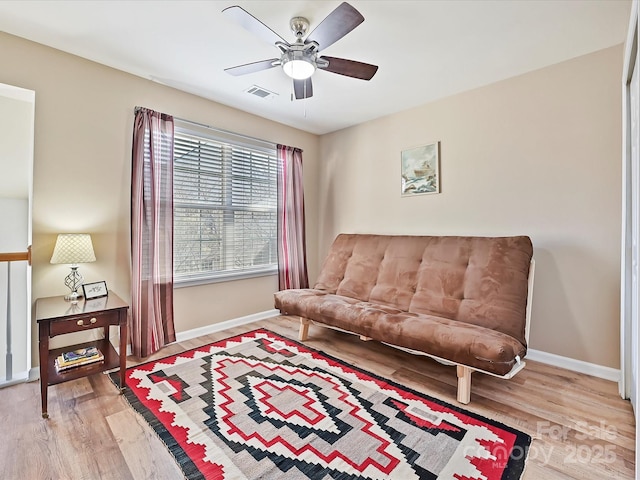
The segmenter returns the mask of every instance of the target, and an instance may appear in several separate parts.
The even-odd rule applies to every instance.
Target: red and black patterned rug
[[[522,432],[399,385],[264,329],[260,329],[189,351],[127,369],[126,399],[157,433],[180,465],[187,479],[390,479],[512,480],[521,478],[531,438]]]

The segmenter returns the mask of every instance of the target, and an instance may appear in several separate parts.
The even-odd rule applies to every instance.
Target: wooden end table
[[[120,375],[120,393],[125,386],[128,304],[110,290],[108,296],[87,300],[81,299],[75,304],[65,300],[63,296],[36,299],[36,319],[39,329],[39,346],[42,417],[48,419],[47,406],[47,390],[49,386],[118,368]],[[91,346],[97,347],[104,356],[104,361],[77,367],[61,372],[56,371],[55,360],[62,353]],[[49,351],[49,338],[64,334],[88,330],[97,328],[104,328],[104,338],[97,340],[55,349]],[[109,340],[109,328],[112,324],[119,326],[119,355]]]

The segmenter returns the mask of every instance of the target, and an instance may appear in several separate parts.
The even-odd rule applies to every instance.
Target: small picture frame
[[[418,195],[440,193],[439,150],[439,141],[429,144],[404,150],[401,153],[401,195],[404,197]]]
[[[95,298],[104,297],[108,295],[107,285],[105,281],[100,281],[82,285],[85,300],[90,300]]]

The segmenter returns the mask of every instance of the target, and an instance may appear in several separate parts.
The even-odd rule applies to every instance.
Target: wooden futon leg
[[[471,377],[473,370],[467,367],[461,365],[457,365],[458,388],[457,393],[457,401],[463,404],[468,404],[470,401]]]
[[[300,321],[299,338],[300,341],[305,341],[308,339],[308,335],[310,320],[306,319],[307,318],[300,317]]]

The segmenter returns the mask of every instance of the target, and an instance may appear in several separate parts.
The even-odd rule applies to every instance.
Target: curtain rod
[[[175,120],[189,124],[206,128],[222,134],[230,135],[246,139],[248,140],[261,142],[267,144],[271,146],[276,147],[277,143],[253,137],[246,135],[240,134],[210,126],[202,123],[192,121],[177,117],[174,117]]]
[[[185,119],[179,117],[173,116],[174,120],[192,125],[206,128],[224,135],[236,136],[237,137],[256,142],[260,142],[264,144],[268,145],[273,148],[277,147],[278,143],[242,134],[221,129],[205,124]],[[146,107],[135,106],[135,112]],[[296,148],[302,152],[302,149]]]

